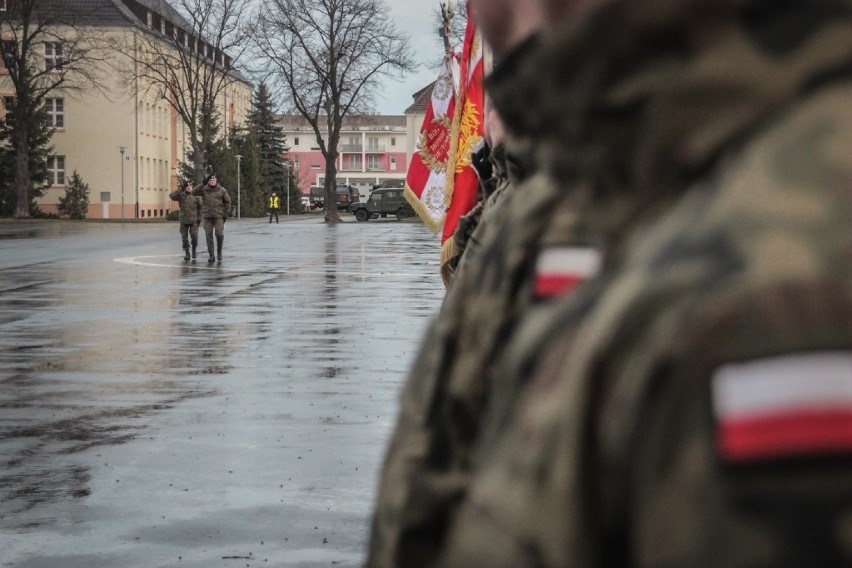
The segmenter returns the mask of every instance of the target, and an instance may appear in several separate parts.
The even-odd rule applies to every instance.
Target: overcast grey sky
[[[413,102],[412,95],[431,82],[437,77],[438,69],[429,69],[429,65],[439,62],[442,55],[442,48],[436,32],[437,24],[435,13],[440,9],[440,0],[386,0],[398,30],[408,34],[420,66],[416,72],[408,75],[403,82],[387,81],[384,91],[377,96],[376,104],[378,113],[389,115],[401,115],[408,106]]]

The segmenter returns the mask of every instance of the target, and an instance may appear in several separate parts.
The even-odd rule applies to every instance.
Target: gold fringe
[[[415,212],[422,220],[425,225],[435,234],[441,231],[443,224],[443,219],[436,221],[431,218],[427,209],[414,193],[406,182],[404,190],[404,196]]]
[[[445,288],[449,288],[452,271],[448,263],[458,255],[455,244],[454,236],[450,236],[442,245],[440,261],[440,272]]]

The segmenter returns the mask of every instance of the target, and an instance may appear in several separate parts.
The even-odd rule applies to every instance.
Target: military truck
[[[360,193],[352,185],[340,184],[337,187],[337,210],[349,211],[352,204],[357,203],[360,199]]]
[[[324,192],[324,188],[321,186],[311,186],[309,193],[309,206],[311,210],[318,209],[322,209],[324,206],[325,197]]]
[[[336,189],[336,209],[343,211],[348,211],[351,203],[360,200],[360,193],[353,186],[344,184],[339,184]],[[311,186],[309,196],[309,207],[311,210],[324,208],[325,202],[325,191],[323,186]]]
[[[404,197],[402,188],[380,188],[372,191],[366,202],[353,202],[350,207],[350,211],[355,217],[357,221],[362,222],[380,217],[386,217],[390,214],[395,215],[399,220],[403,220],[413,216],[416,214]]]

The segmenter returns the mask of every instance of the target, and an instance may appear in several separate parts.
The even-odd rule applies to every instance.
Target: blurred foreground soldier
[[[601,276],[534,316],[529,312],[493,382],[530,380],[488,453],[475,456],[474,476],[451,528],[441,567],[852,567],[852,172],[852,3],[848,0],[768,2],[761,0],[615,0],[584,9],[546,40],[536,59],[544,92],[541,115],[562,123],[560,142],[544,140],[542,146],[555,149],[545,160],[557,176],[570,178],[584,219],[614,218]]]
[[[215,174],[211,174],[205,178],[204,182],[194,190],[201,196],[203,205],[202,214],[208,252],[209,256],[208,262],[221,261],[224,238],[224,224],[230,212],[231,206],[230,196],[226,189],[218,184]],[[214,256],[214,231],[216,240],[216,256]]]
[[[507,181],[495,190],[466,242],[464,253],[439,315],[431,325],[401,395],[399,419],[383,467],[372,530],[368,565],[372,567],[405,567],[434,566],[445,545],[448,528],[465,497],[473,463],[473,454],[486,444],[495,423],[515,397],[523,382],[495,381],[507,345],[521,316],[532,309],[542,309],[593,273],[595,254],[561,187],[536,171],[538,132],[530,128],[528,100],[538,89],[537,71],[528,64],[538,48],[530,15],[537,12],[538,0],[494,2],[509,15],[519,11],[515,22],[526,26],[511,45],[501,41],[504,51],[494,51],[499,62],[487,84],[506,131],[505,154],[494,163],[502,168]],[[574,254],[593,260],[580,270],[567,268],[561,260]],[[540,264],[542,257],[555,260]]]
[[[179,216],[180,232],[183,249],[185,254],[184,259],[190,261],[190,242],[191,244],[191,258],[195,259],[198,240],[198,234],[199,226],[202,216],[202,200],[198,195],[193,192],[193,188],[190,181],[184,181],[179,189],[169,195],[170,199],[179,203]]]
[[[274,215],[276,224],[280,223],[279,222],[278,214],[279,206],[279,199],[277,193],[273,192],[269,199],[268,207],[269,219],[269,223],[271,224]]]

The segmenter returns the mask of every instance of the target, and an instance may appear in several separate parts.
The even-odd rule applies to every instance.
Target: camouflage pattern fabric
[[[202,218],[207,219],[226,219],[230,215],[231,207],[231,199],[228,191],[222,186],[218,184],[212,188],[207,184],[202,184],[193,189],[193,193],[197,193],[202,198]]]
[[[576,566],[852,566],[852,445],[844,437],[831,445],[806,444],[817,434],[807,429],[769,452],[758,439],[749,451],[733,454],[725,447],[727,418],[717,390],[723,377],[752,378],[758,368],[769,393],[828,374],[841,393],[852,388],[849,369],[833,378],[831,360],[852,356],[852,228],[847,221],[852,213],[852,16],[849,2],[791,2],[654,0],[646,3],[612,2],[594,11],[586,22],[570,24],[540,55],[550,71],[543,76],[544,105],[560,117],[544,150],[551,173],[572,180],[578,227],[590,225],[606,239],[607,256],[602,276],[542,310],[534,306],[523,315],[491,384],[527,384],[489,428],[487,451],[478,454],[439,566]],[[743,407],[766,395],[762,388],[749,397],[736,390],[722,399]],[[665,43],[642,41],[650,37],[667,37]]]
[[[202,204],[202,200],[195,192],[187,193],[182,190],[178,190],[168,195],[171,200],[178,202],[179,206],[179,223],[188,225],[199,223],[201,218]]]
[[[552,219],[575,219],[569,207],[556,207],[557,201],[567,194],[543,175],[520,180],[517,175],[529,176],[534,167],[529,155],[522,124],[506,124],[513,135],[506,157],[508,183],[502,184],[489,199],[475,230],[470,235],[462,260],[437,319],[432,323],[403,390],[399,419],[386,456],[373,522],[368,565],[374,567],[403,566],[407,568],[435,565],[456,508],[465,496],[473,455],[480,442],[481,425],[489,412],[490,401],[508,401],[519,385],[498,385],[491,380],[519,316],[537,301],[533,294],[535,252],[540,242],[574,241],[578,237],[559,222],[560,235],[547,235]],[[518,74],[507,70],[491,82],[492,93],[519,88]],[[507,93],[494,99],[508,106],[523,99]],[[507,68],[521,64],[523,57],[507,62]]]

